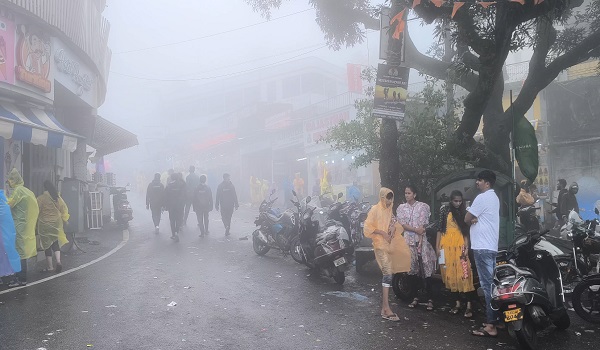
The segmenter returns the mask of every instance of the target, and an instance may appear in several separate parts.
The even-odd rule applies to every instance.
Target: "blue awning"
[[[77,138],[84,138],[69,131],[59,123],[51,112],[34,108],[28,108],[6,103],[0,104],[0,136],[9,139],[17,140],[48,147],[64,149],[73,152],[77,146]]]

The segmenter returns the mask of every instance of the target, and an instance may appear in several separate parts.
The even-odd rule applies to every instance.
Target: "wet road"
[[[469,335],[468,331],[481,322],[480,315],[473,321],[449,314],[447,308],[439,308],[433,312],[426,312],[423,307],[412,310],[403,305],[392,305],[402,320],[396,324],[379,318],[379,276],[374,265],[370,266],[370,274],[356,275],[353,270],[343,286],[337,286],[330,278],[311,276],[309,270],[273,250],[264,257],[255,256],[250,240],[239,240],[252,232],[254,211],[243,209],[235,213],[231,239],[226,239],[217,213],[211,213],[211,236],[199,239],[197,227],[186,228],[178,244],[169,239],[167,215],[163,216],[162,233],[154,235],[149,212],[135,208],[136,217],[129,230],[129,240],[124,247],[105,259],[67,275],[17,291],[0,295],[0,350],[43,349],[51,350],[92,349],[372,349],[513,349],[513,344],[505,331],[496,339],[481,339]],[[540,340],[540,349],[595,349],[600,338],[600,328],[587,325],[572,312],[573,327],[564,332],[547,332]]]

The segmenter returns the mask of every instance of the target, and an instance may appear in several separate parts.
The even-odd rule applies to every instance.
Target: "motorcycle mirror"
[[[306,203],[309,203],[311,200],[312,199],[311,196],[307,196],[309,197],[306,197]]]
[[[293,195],[297,197],[297,194],[295,190],[292,190]]]
[[[337,198],[339,199],[343,197],[343,193],[339,192],[341,193],[338,193]]]
[[[272,189],[271,193],[272,194],[270,195],[275,194],[276,190],[274,189]]]

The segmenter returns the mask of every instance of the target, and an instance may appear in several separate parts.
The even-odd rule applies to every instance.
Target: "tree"
[[[405,30],[405,65],[429,76],[462,86],[468,91],[460,121],[448,146],[460,158],[483,167],[491,168],[509,174],[510,170],[509,137],[512,127],[513,120],[525,114],[531,107],[537,95],[564,70],[583,61],[600,56],[600,0],[589,0],[584,6],[584,0],[524,0],[499,0],[492,6],[485,8],[473,2],[464,4],[452,18],[453,9],[452,2],[438,7],[429,0],[423,0],[414,9],[414,14],[426,23],[435,23],[437,37],[445,36],[444,23],[448,23],[450,36],[453,43],[452,62],[446,62],[419,52],[412,41],[408,23]],[[317,21],[332,49],[339,49],[343,44],[350,46],[362,42],[366,29],[379,29],[378,15],[380,7],[369,0],[309,0],[309,4],[317,10]],[[533,50],[533,54],[529,63],[529,70],[521,90],[512,107],[505,110],[502,104],[504,85],[502,70],[509,53],[525,49]],[[256,9],[266,15],[273,9],[279,7],[284,0],[246,0]],[[484,144],[477,143],[473,138],[483,118]],[[393,3],[407,8],[412,6],[414,0],[387,0],[387,4]]]
[[[382,177],[382,183],[389,187],[397,194],[403,193],[403,186],[410,184],[417,186],[421,192],[422,198],[429,198],[434,184],[438,179],[455,170],[464,169],[464,163],[451,155],[446,144],[447,119],[438,112],[445,106],[445,92],[441,89],[436,89],[434,81],[430,81],[422,91],[407,102],[406,107],[405,122],[397,133],[396,144],[388,147],[396,147],[396,159],[400,165],[393,178],[386,181]],[[373,102],[372,95],[372,87],[367,92],[367,97],[356,101],[357,117],[353,120],[341,123],[331,128],[323,141],[331,144],[333,149],[355,154],[355,159],[351,166],[357,167],[364,166],[376,161],[387,162],[394,161],[394,158],[386,157],[383,152],[386,147],[381,141],[380,133],[383,120],[372,117]],[[374,69],[368,69],[363,76],[368,76]],[[452,121],[454,126],[459,123],[455,117]]]

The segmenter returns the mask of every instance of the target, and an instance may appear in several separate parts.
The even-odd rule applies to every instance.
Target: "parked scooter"
[[[352,254],[353,250],[346,230],[340,222],[330,219],[328,215],[328,210],[314,206],[310,206],[310,196],[306,201],[306,207],[302,215],[302,219],[300,223],[299,239],[293,250],[299,253],[305,265],[312,269],[318,270],[320,274],[333,278],[339,284],[343,284],[345,280],[345,272],[349,270],[353,260]],[[341,192],[337,199],[341,198]]]
[[[259,214],[255,222],[258,227],[253,233],[253,248],[256,254],[263,256],[271,249],[277,249],[281,251],[285,254],[289,253],[291,244],[298,235],[299,221],[299,212],[289,209],[280,214],[271,206],[278,198],[271,198],[275,191],[273,190],[270,194],[268,199],[263,200],[259,208]],[[295,204],[298,202],[293,200],[291,201]],[[292,255],[295,260],[298,258]]]
[[[570,325],[570,320],[565,304],[562,282],[559,269],[551,254],[545,251],[535,249],[535,245],[540,241],[541,237],[549,232],[532,231],[515,239],[508,251],[499,252],[494,277],[494,284],[492,290],[492,308],[500,312],[511,336],[516,339],[522,349],[537,349],[537,332],[544,329],[553,324],[560,330],[567,329]]]
[[[116,223],[124,227],[128,227],[129,221],[133,220],[133,211],[131,206],[128,200],[127,193],[125,193],[129,191],[126,187],[110,187],[110,193],[113,197],[113,201],[114,219]]]

